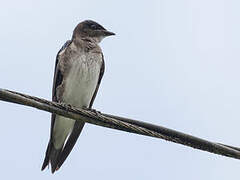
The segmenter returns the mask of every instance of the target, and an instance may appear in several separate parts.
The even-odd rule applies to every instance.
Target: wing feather
[[[56,88],[61,84],[63,80],[63,76],[61,71],[60,70],[58,66],[59,66],[59,54],[65,50],[71,43],[73,41],[69,40],[62,46],[62,47],[58,52],[56,57],[55,66],[54,76],[53,80],[52,97],[52,101],[57,102],[58,102],[58,100],[56,94]],[[50,138],[47,149],[45,156],[45,158],[42,166],[42,170],[44,170],[49,163],[50,159],[51,159],[50,154],[51,156],[54,146],[53,148],[52,137],[54,124],[55,122],[56,114],[53,113],[51,116],[51,125],[50,134]]]

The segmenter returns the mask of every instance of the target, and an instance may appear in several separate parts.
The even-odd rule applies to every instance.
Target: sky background
[[[5,1],[1,0],[0,13],[0,52],[1,56],[0,75],[0,87],[18,91],[50,100],[56,54],[66,40],[70,39],[74,28],[78,23],[86,19],[91,19],[97,21],[107,29],[116,33],[116,36],[104,39],[101,44],[105,57],[106,71],[93,107],[103,112],[145,121],[167,127],[213,141],[220,142],[240,147],[240,86],[239,82],[240,74],[240,34],[239,13],[240,1],[234,0],[162,0],[114,1],[106,0],[96,1],[88,0],[84,1],[74,0],[63,1],[55,0],[50,1],[44,0],[40,1],[26,0]],[[139,179],[193,179],[197,180],[208,179],[236,179],[240,177],[240,161],[212,154],[162,140],[118,131],[87,124],[72,152],[60,170],[52,176],[50,170],[40,171],[49,139],[50,121],[50,114],[36,109],[9,103],[0,102],[1,119],[0,178],[7,179],[59,179],[101,179],[106,180]]]

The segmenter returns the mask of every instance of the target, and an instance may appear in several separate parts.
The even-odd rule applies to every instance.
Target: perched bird
[[[113,32],[108,31],[101,25],[91,20],[86,20],[77,25],[73,32],[72,39],[67,41],[58,53],[56,58],[54,78],[52,94],[52,100],[55,102],[65,103],[78,108],[91,108],[97,93],[102,78],[104,73],[104,60],[102,51],[99,45],[102,39],[108,36],[115,35]],[[59,169],[66,159],[76,142],[84,126],[84,122],[77,121],[61,116],[52,113],[51,122],[50,139],[48,145],[44,161],[42,167],[42,171],[50,164],[52,173]]]

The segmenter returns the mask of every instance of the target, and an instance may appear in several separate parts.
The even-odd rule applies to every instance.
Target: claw
[[[90,109],[91,111],[95,113],[97,117],[100,117],[101,116],[101,112],[96,110],[97,109]]]
[[[74,108],[69,104],[65,104],[67,103],[60,102],[60,104],[68,110],[69,109]]]
[[[94,109],[83,107],[84,110],[87,110],[92,112],[95,113],[96,116],[99,117],[101,116],[101,112],[96,110],[97,109]]]

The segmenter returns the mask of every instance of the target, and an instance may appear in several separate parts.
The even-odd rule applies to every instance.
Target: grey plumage
[[[89,20],[79,23],[74,30],[73,35],[71,40],[67,41],[58,53],[56,58],[54,78],[52,96],[52,100],[56,102],[60,102],[73,105],[73,106],[81,108],[91,108],[99,88],[104,71],[105,66],[102,52],[100,47],[98,44],[106,36],[114,35],[114,33],[108,31],[96,22]],[[43,171],[50,162],[53,174],[58,169],[59,169],[68,156],[76,142],[84,126],[84,122],[67,119],[63,117],[52,113],[51,124],[51,134],[42,168]]]

